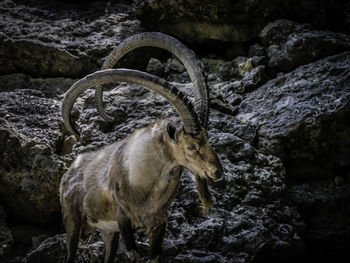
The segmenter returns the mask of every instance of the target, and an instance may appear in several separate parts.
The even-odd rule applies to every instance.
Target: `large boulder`
[[[61,132],[62,122],[60,118],[59,111],[60,107],[57,101],[50,99],[46,99],[40,91],[30,90],[19,90],[11,92],[2,92],[0,98],[0,183],[0,196],[9,217],[39,225],[46,224],[52,220],[57,221],[60,209],[58,198],[58,189],[61,176],[66,169],[66,163],[65,159],[61,154],[61,149],[63,145],[63,136]]]
[[[7,10],[0,12],[0,25],[2,29],[0,35],[0,74],[25,73],[32,76],[49,77],[81,77],[99,69],[102,64],[102,60],[116,44],[128,36],[141,31],[140,23],[132,17],[132,6],[113,2],[99,2],[85,3],[84,7],[73,4],[69,5],[56,1],[34,1],[30,4],[20,4],[13,1],[5,1],[0,4],[1,10]]]
[[[327,31],[321,31],[313,30],[310,25],[304,24],[300,24],[287,20],[278,20],[268,24],[261,32],[260,35],[261,40],[266,47],[268,58],[269,56],[268,66],[276,71],[289,72],[302,65],[310,63],[325,57],[333,55],[350,50],[350,36],[345,34],[338,33]]]
[[[350,147],[350,139],[349,135],[350,125],[346,121],[350,115],[350,52],[345,52],[298,68],[289,74],[281,74],[258,89],[246,95],[240,107],[240,112],[236,118],[243,123],[259,127],[259,148],[265,152],[281,157],[286,167],[288,174],[295,176],[329,175],[333,169],[344,166],[349,165]]]
[[[272,154],[281,158],[286,169],[288,188],[286,198],[296,205],[306,225],[301,235],[308,249],[305,258],[323,262],[332,261],[341,262],[349,257],[350,233],[348,216],[350,209],[349,202],[350,176],[350,135],[350,66],[350,52],[344,52],[298,68],[287,74],[281,74],[244,98],[237,118],[241,123],[234,126],[236,130],[225,128],[255,142],[255,146],[265,153]]]

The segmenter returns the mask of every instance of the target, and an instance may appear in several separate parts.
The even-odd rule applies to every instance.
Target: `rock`
[[[259,56],[257,57],[265,56],[266,54],[266,52],[265,47],[264,47],[259,44],[255,44],[249,47],[248,56],[250,57]]]
[[[164,74],[165,68],[163,64],[157,59],[153,58],[151,58],[148,63],[146,69],[146,71],[150,73],[158,76],[162,76]]]
[[[61,95],[65,93],[72,85],[76,80],[67,78],[33,78],[27,75],[20,73],[16,74],[6,75],[0,75],[0,92],[4,92],[13,91],[17,89],[31,89],[38,90],[42,92],[46,98],[56,98]]]
[[[132,6],[113,2],[94,2],[86,4],[83,9],[78,5],[68,5],[57,1],[53,2],[37,1],[30,5],[6,1],[1,4],[1,9],[7,12],[0,12],[0,23],[2,30],[0,36],[0,74],[24,73],[35,77],[65,77],[78,78],[99,69],[102,64],[102,60],[111,50],[115,45],[128,36],[141,31],[140,23],[132,17]]]
[[[173,252],[169,257],[170,262],[229,262],[233,257],[236,262],[251,262],[257,259],[261,254],[276,255],[276,262],[291,255],[296,256],[304,250],[303,243],[297,233],[302,229],[303,225],[296,210],[278,201],[284,191],[283,176],[284,172],[280,160],[271,156],[265,156],[235,136],[212,130],[210,140],[218,152],[225,168],[226,178],[226,185],[210,184],[216,200],[214,206],[208,215],[201,215],[199,202],[193,181],[187,171],[182,178],[182,185],[178,198],[173,205],[168,224],[169,233],[167,238],[171,240],[184,240],[177,253]],[[281,211],[291,211],[286,214]]]
[[[338,167],[349,165],[350,148],[349,133],[350,125],[343,121],[350,117],[350,73],[350,53],[346,52],[300,67],[288,74],[281,74],[258,89],[247,95],[240,105],[239,112],[237,119],[246,124],[259,126],[259,148],[266,153],[281,157],[286,168],[288,176],[296,177],[329,176],[332,170]]]
[[[306,224],[305,230],[303,231],[302,236],[308,247],[308,254],[319,262],[325,262],[330,261],[341,262],[350,257],[350,253],[348,249],[350,242],[350,238],[349,217],[347,216],[350,212],[349,197],[350,199],[350,186],[349,182],[343,184],[339,186],[335,185],[331,180],[308,182],[304,181],[290,187],[288,191],[288,197],[297,205],[301,215]]]
[[[60,156],[60,147],[63,137],[61,131],[62,123],[59,112],[60,106],[58,102],[54,100],[44,98],[40,91],[30,90],[18,90],[11,92],[2,92],[0,98],[0,138],[1,142],[0,149],[0,196],[4,203],[4,207],[10,217],[39,225],[47,224],[51,220],[57,220],[56,216],[59,215],[60,208],[58,198],[58,189],[61,176],[66,169],[66,161],[70,160]]]
[[[230,80],[239,78],[243,77],[243,75],[251,69],[250,64],[251,66],[251,60],[247,63],[249,59],[245,57],[239,56],[232,60],[233,61],[223,63],[219,66],[218,70],[219,76],[220,76],[222,80]],[[244,66],[247,65],[247,69],[248,70],[244,71]]]
[[[250,59],[252,59],[252,63],[253,67],[256,67],[260,65],[266,65],[268,62],[268,57],[266,56],[254,56]]]
[[[67,251],[66,246],[67,246],[65,233],[64,234],[56,235],[45,240],[38,247],[27,254],[23,261],[25,263],[36,263],[40,262],[55,263],[64,263],[66,257]],[[75,262],[80,262],[78,263],[87,262],[100,262],[99,259],[102,259],[103,249],[103,242],[94,240],[86,243],[80,243],[79,245]]]
[[[230,82],[226,84],[221,87],[221,91],[224,95],[224,97],[229,99],[230,101],[230,97],[235,96],[237,96],[234,94],[244,94],[252,91],[258,88],[266,82],[268,78],[265,73],[265,67],[264,65],[260,65],[251,69],[251,71],[240,80],[232,82]]]
[[[242,0],[233,2],[228,0],[214,2],[206,0],[204,1],[193,0],[189,1],[153,0],[143,0],[137,2],[136,9],[136,13],[139,19],[150,29],[156,31],[160,31],[171,34],[181,39],[198,43],[213,43],[209,41],[217,40],[224,42],[242,42],[250,40],[257,36],[260,31],[269,21],[273,21],[280,18],[286,18],[297,21],[304,21],[325,28],[329,28],[335,30],[349,30],[345,25],[347,15],[346,2],[331,2],[324,0],[318,1],[310,0],[306,1],[298,0],[286,0],[282,4],[278,2],[264,1],[250,1]]]
[[[312,30],[310,25],[300,24],[286,20],[278,20],[267,25],[260,33],[260,37],[267,49],[267,54],[269,58],[268,66],[279,72],[289,72],[300,66],[317,60],[329,56],[341,53],[350,49],[350,36],[343,34],[326,31],[320,31]]]
[[[252,60],[250,57],[248,60],[243,62],[238,65],[238,69],[239,73],[242,77],[244,77],[249,74],[252,70],[253,66],[252,64]]]
[[[13,245],[14,241],[11,231],[7,226],[5,220],[6,215],[4,210],[0,205],[0,256],[2,256],[11,249],[12,245]]]

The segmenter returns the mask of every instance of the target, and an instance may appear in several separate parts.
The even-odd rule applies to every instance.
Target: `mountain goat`
[[[162,119],[144,128],[135,130],[130,136],[98,151],[80,154],[62,178],[60,188],[60,199],[67,236],[68,251],[67,262],[73,262],[79,240],[81,234],[99,227],[104,243],[104,263],[112,262],[118,246],[120,233],[125,243],[131,262],[139,262],[138,250],[134,238],[134,232],[143,232],[149,237],[151,250],[151,262],[155,263],[160,261],[162,242],[165,232],[169,208],[178,191],[182,171],[185,166],[195,175],[198,193],[205,211],[212,206],[213,200],[207,186],[207,179],[219,180],[223,173],[223,168],[216,154],[208,142],[207,128],[208,112],[208,93],[202,76],[193,54],[177,40],[167,35],[159,33],[142,33],[131,37],[115,48],[106,60],[102,70],[89,75],[75,83],[67,92],[62,104],[62,112],[64,123],[68,131],[79,137],[79,133],[70,120],[71,111],[77,97],[87,89],[96,87],[96,100],[98,111],[105,120],[112,119],[104,111],[102,104],[102,84],[124,82],[140,85],[158,93],[167,99],[174,107],[182,120]],[[121,69],[110,69],[124,54],[140,46],[153,46],[166,49],[179,58],[189,73],[193,85],[194,103],[171,83],[153,75],[135,70]]]

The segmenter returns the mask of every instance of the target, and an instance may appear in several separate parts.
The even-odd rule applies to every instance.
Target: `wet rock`
[[[99,69],[102,64],[102,59],[109,53],[111,49],[123,39],[141,30],[140,23],[132,17],[132,6],[113,2],[94,2],[86,4],[83,9],[78,5],[68,5],[58,1],[35,1],[31,4],[18,4],[12,1],[1,2],[1,9],[7,12],[0,12],[0,26],[2,30],[0,36],[0,74],[10,74],[19,72],[28,74],[32,76],[51,77],[81,77]]]
[[[260,37],[267,49],[267,54],[269,58],[268,66],[272,68],[277,72],[289,72],[300,66],[317,60],[329,56],[341,53],[350,49],[350,36],[343,34],[326,31],[320,31],[312,30],[311,25],[301,24],[286,20],[278,20],[267,25],[260,33]]]
[[[350,70],[349,65],[350,53],[346,52],[300,67],[288,74],[281,74],[255,91],[247,95],[240,107],[237,119],[244,123],[259,127],[259,148],[266,152],[282,158],[289,175],[295,177],[302,176],[313,177],[328,176],[333,169],[349,164],[350,149],[349,132],[350,126],[344,121],[350,117],[350,89],[349,82]]]
[[[6,215],[4,210],[3,207],[0,206],[0,256],[2,256],[11,249],[12,246],[14,241],[13,238],[11,231],[7,226],[5,221]]]
[[[58,190],[60,178],[66,169],[65,159],[60,156],[60,147],[63,136],[60,130],[62,123],[59,112],[60,107],[58,102],[54,100],[44,98],[40,91],[30,90],[18,90],[13,92],[2,92],[0,98],[0,136],[1,140],[0,151],[0,195],[9,216],[39,225],[46,224],[51,220],[57,220],[56,216],[60,212],[58,197]]]

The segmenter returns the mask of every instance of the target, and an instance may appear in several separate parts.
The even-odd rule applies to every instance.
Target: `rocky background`
[[[160,31],[177,37],[196,53],[211,94],[209,131],[211,143],[218,153],[225,168],[225,182],[209,185],[216,200],[214,208],[207,215],[203,215],[191,175],[187,170],[182,178],[182,187],[171,209],[168,228],[164,244],[164,253],[168,262],[348,262],[350,255],[350,3],[344,0],[229,1],[189,0],[91,1],[87,4],[80,1],[1,0],[0,5],[0,262],[64,262],[66,243],[58,196],[60,178],[77,154],[99,148],[124,137],[136,129],[163,117],[175,115],[174,111],[164,99],[142,88],[121,83],[105,92],[104,99],[108,112],[116,117],[114,123],[106,123],[98,115],[94,106],[93,91],[87,91],[78,101],[74,115],[80,128],[81,140],[77,141],[65,131],[60,114],[60,106],[64,93],[76,80],[99,69],[111,49],[128,36],[145,31]],[[140,69],[176,82],[187,83],[189,78],[183,66],[168,53],[150,48],[142,48],[126,56],[117,66]],[[81,242],[76,262],[101,262],[103,244],[97,232],[92,237]],[[141,236],[137,238],[143,262],[147,261],[149,248],[145,237]],[[117,258],[128,263],[122,243]],[[190,91],[191,86],[184,84],[183,91]]]

